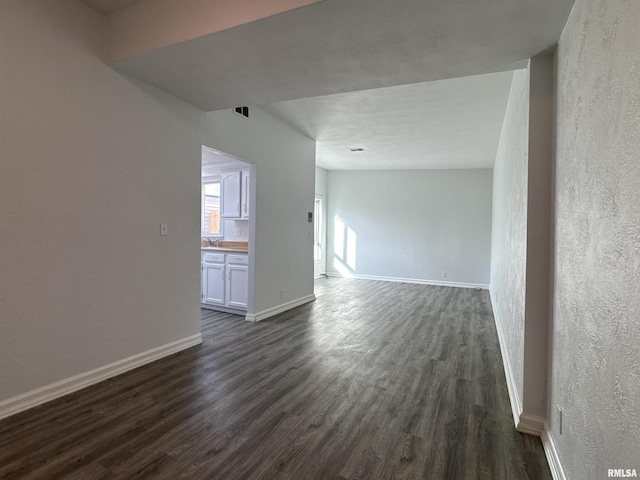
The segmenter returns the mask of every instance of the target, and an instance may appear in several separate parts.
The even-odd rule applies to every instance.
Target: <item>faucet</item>
[[[201,237],[201,242],[205,242],[205,245],[203,246],[210,246],[211,244],[211,242],[209,238],[205,237]]]

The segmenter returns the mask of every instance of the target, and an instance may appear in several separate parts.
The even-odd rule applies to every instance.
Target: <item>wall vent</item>
[[[248,106],[244,106],[240,107],[237,107],[234,109],[235,113],[236,113],[243,116],[247,118],[249,118],[249,110]]]

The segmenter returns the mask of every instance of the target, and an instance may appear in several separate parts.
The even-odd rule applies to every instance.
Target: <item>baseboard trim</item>
[[[411,278],[395,277],[380,276],[357,274],[353,274],[348,277],[338,272],[327,272],[327,277],[342,278],[354,278],[358,279],[382,281],[402,283],[420,284],[438,286],[444,286],[460,288],[478,288],[488,290],[490,285],[486,284],[468,283],[456,282],[438,281],[432,280]]]
[[[545,430],[544,425],[545,425],[544,420],[539,417],[523,413],[519,416],[519,420],[516,426],[516,430],[520,432],[536,436],[541,436]]]
[[[544,430],[541,437],[545,453],[553,479],[556,480],[567,480],[567,476],[565,475],[555,443],[547,426]]]
[[[507,354],[506,341],[502,330],[494,300],[492,295],[490,295],[495,324],[498,337],[499,343],[507,385],[514,423],[517,430],[520,423],[523,410],[521,400],[518,393],[517,385],[513,371]]]
[[[258,312],[254,314],[246,314],[245,320],[255,322],[264,320],[278,314],[299,306],[316,300],[315,294],[310,294],[274,307]]]
[[[246,315],[247,309],[239,309],[223,306],[211,304],[207,304],[201,303],[200,305],[202,309],[227,313],[229,313],[242,316]]]
[[[6,418],[74,392],[157,360],[202,343],[202,337],[200,333],[132,356],[112,363],[27,392],[0,402],[0,419]]]

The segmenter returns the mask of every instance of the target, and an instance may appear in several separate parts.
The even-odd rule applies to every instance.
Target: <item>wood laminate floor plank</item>
[[[502,363],[488,293],[482,290],[346,279],[329,279],[316,282],[316,301],[255,324],[228,313],[202,310],[201,323],[204,343],[0,422],[0,479],[119,479],[222,479],[226,480],[315,479],[359,480],[364,479],[551,480],[540,439],[518,433],[514,429]]]

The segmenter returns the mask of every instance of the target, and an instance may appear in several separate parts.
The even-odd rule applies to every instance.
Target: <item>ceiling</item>
[[[316,140],[316,159],[318,166],[331,170],[457,168],[492,168],[497,148],[512,79],[513,72],[497,73],[386,88],[273,103],[260,106],[270,113],[293,125]],[[363,148],[365,151],[351,152],[351,148]]]
[[[114,67],[170,93],[206,111],[257,104],[318,140],[318,164],[331,169],[388,168],[466,168],[491,167],[510,85],[510,74],[485,75],[524,67],[528,58],[555,46],[568,16],[574,0],[487,0],[471,2],[467,0],[328,0],[117,61]],[[83,0],[108,13],[124,7],[128,0]],[[364,147],[366,151],[352,154],[348,147]]]
[[[243,105],[262,104],[288,100],[504,71],[522,66],[522,61],[553,46],[561,34],[573,0],[374,0],[327,0],[166,47],[155,49],[117,61],[114,66],[124,72],[149,83],[207,111]]]

